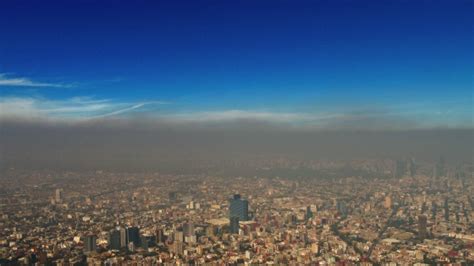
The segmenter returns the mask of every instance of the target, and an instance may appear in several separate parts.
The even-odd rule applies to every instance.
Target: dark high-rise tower
[[[195,234],[194,230],[194,226],[193,223],[189,222],[188,222],[183,225],[183,233],[185,237],[187,236],[191,236]]]
[[[313,216],[313,214],[311,210],[311,206],[307,206],[306,208],[305,219],[308,220],[312,218]]]
[[[449,207],[448,198],[445,198],[444,207],[444,211],[445,221],[448,222],[449,220]]]
[[[432,219],[435,219],[436,218],[437,210],[438,212],[438,207],[435,201],[433,201],[432,204],[432,209],[431,207],[432,215]]]
[[[247,221],[249,220],[248,209],[248,201],[240,198],[242,197],[238,194],[236,194],[230,199],[229,212],[229,219],[233,217],[239,217],[240,222],[241,221]]]
[[[132,242],[136,248],[137,247],[138,247],[140,243],[140,237],[139,228],[137,227],[128,227],[127,229],[126,227],[127,241],[128,239],[127,244]]]
[[[230,232],[233,234],[238,234],[239,232],[239,217],[235,216],[230,218]]]
[[[446,176],[447,173],[445,164],[445,160],[443,156],[441,156],[437,164],[436,163],[435,172],[435,177],[437,178]]]
[[[175,191],[171,191],[173,192],[169,192],[168,197],[169,195],[169,200],[172,201],[176,201],[178,197],[178,193]]]
[[[348,212],[346,202],[342,200],[338,200],[336,203],[336,207],[339,213],[342,217],[346,217]]]
[[[85,238],[84,245],[85,253],[87,253],[94,252],[96,249],[96,242],[97,238],[96,236],[91,234],[92,235],[87,235]]]
[[[109,241],[109,248],[113,250],[120,250],[121,246],[121,241],[120,236],[121,238],[120,230],[114,229],[110,232]]]
[[[160,228],[156,230],[156,239],[157,243],[164,243],[166,239],[165,238],[164,232],[163,229]]]
[[[422,239],[426,238],[427,236],[427,217],[424,215],[420,215],[418,218],[418,230],[419,238]]]
[[[413,159],[412,157],[409,161],[409,168],[410,176],[413,177],[416,175],[416,165],[414,157]]]
[[[395,164],[395,178],[400,178],[404,176],[407,172],[407,162],[404,160],[397,160]]]

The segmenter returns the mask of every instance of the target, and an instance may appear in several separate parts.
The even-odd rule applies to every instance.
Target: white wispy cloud
[[[221,110],[219,111],[203,111],[180,113],[162,115],[161,117],[169,120],[187,122],[217,122],[241,120],[251,120],[284,123],[301,123],[334,118],[340,115],[338,114],[319,114],[311,113],[289,112],[276,112],[270,111],[248,110]]]
[[[275,110],[229,109],[208,111],[204,110],[197,110],[191,111],[177,110],[174,106],[164,107],[167,102],[159,101],[121,101],[110,99],[98,99],[90,97],[76,97],[58,100],[30,97],[0,97],[0,119],[23,119],[38,120],[42,119],[71,122],[116,117],[127,117],[131,114],[142,114],[152,123],[157,123],[191,125],[238,125],[244,122],[263,124],[267,123],[300,128],[318,129],[330,128],[353,129],[389,129],[447,126],[472,126],[472,120],[466,119],[457,113],[441,115],[429,110],[424,113],[420,110],[402,111],[398,110],[368,109],[334,112],[284,112]],[[420,113],[416,116],[412,115],[415,111]],[[446,124],[446,117],[452,122]]]
[[[70,84],[53,83],[34,81],[29,78],[23,77],[11,77],[5,73],[0,73],[0,86],[26,87],[49,87],[64,88],[71,87],[74,85]]]
[[[132,106],[117,110],[107,113],[100,115],[95,116],[94,118],[105,117],[107,117],[121,114],[129,112],[133,110],[141,108],[150,103],[140,103]]]
[[[15,97],[2,97],[0,100],[0,118],[10,118],[37,119],[42,118],[64,120],[70,120],[72,121],[120,115],[142,108],[143,109],[149,105],[165,104],[165,102],[156,101],[142,102],[129,102],[115,101],[108,99],[95,99],[88,97],[77,97],[60,100],[54,100],[41,98]]]
[[[108,99],[97,99],[89,97],[77,97],[59,100],[54,100],[42,98],[24,97],[4,97],[0,99],[0,118],[26,118],[30,119],[43,118],[75,121],[80,120],[101,118],[126,115],[128,113],[139,111],[145,113],[158,120],[170,122],[186,123],[193,122],[203,123],[226,122],[241,120],[256,121],[276,123],[312,123],[338,117],[340,114],[320,114],[310,113],[263,111],[261,110],[238,110],[196,111],[182,112],[170,109],[164,112],[158,111],[154,108],[157,105],[167,104],[168,102],[158,101],[125,102]]]

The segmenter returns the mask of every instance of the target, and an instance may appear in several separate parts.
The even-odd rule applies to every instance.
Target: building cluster
[[[451,176],[445,165],[426,166],[432,173],[414,169],[414,160],[394,163],[396,172],[382,178],[353,175],[337,178],[324,176],[287,178],[283,176],[225,177],[207,174],[177,175],[154,173],[68,172],[33,172],[11,169],[2,173],[0,204],[0,264],[109,265],[135,264],[139,265],[212,264],[310,264],[314,265],[347,264],[377,265],[394,262],[402,264],[474,263],[474,180],[471,166],[456,170]]]

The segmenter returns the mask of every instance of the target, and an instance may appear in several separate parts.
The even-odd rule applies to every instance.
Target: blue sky
[[[446,126],[451,127],[472,126],[473,28],[472,1],[263,1],[132,1],[3,1],[0,5],[0,110],[3,116],[80,119],[146,114],[168,119],[199,120],[252,119],[306,124],[331,123],[342,118],[342,122],[378,117],[370,121],[407,121],[421,127]]]

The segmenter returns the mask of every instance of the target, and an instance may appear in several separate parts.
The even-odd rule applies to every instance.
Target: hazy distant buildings
[[[427,217],[424,215],[419,215],[418,218],[418,237],[421,239],[425,239],[427,236]]]
[[[236,194],[230,199],[229,212],[229,219],[233,217],[238,217],[240,221],[247,221],[249,220],[248,207],[248,201],[241,198],[240,194]]]
[[[434,177],[437,178],[443,177],[447,175],[446,165],[445,164],[445,160],[443,156],[442,155],[437,163],[436,163],[434,171]]]
[[[337,200],[336,207],[338,212],[342,217],[346,217],[348,213],[348,210],[346,202],[343,200]]]
[[[396,178],[400,178],[406,175],[407,171],[407,164],[405,160],[397,160],[395,163],[395,173],[394,177]]]
[[[445,221],[448,222],[449,222],[449,207],[448,198],[445,198],[444,207],[444,213]]]
[[[415,159],[414,158],[410,158],[409,163],[408,161],[409,165],[409,172],[411,177],[414,177],[417,173],[417,165],[416,167]]]
[[[384,204],[383,204],[386,209],[391,209],[392,205],[392,200],[390,196],[386,196],[384,202]]]
[[[396,178],[400,178],[406,176],[414,177],[416,175],[417,171],[416,163],[414,158],[409,158],[411,159],[406,159],[396,160],[395,164],[394,177]]]
[[[411,176],[415,175],[411,172],[416,170],[414,168],[414,163],[413,159],[399,159],[401,160],[396,160],[395,171],[395,176],[396,178],[400,178],[406,176]]]
[[[431,206],[432,217],[433,221],[436,217],[436,213],[437,214],[438,207],[435,201],[432,201],[432,208]]]
[[[61,203],[63,200],[63,190],[58,188],[58,189],[55,190],[55,198],[54,198],[56,203]]]
[[[169,192],[168,196],[170,201],[176,201],[178,197],[178,193],[175,191],[171,191],[173,192]]]

